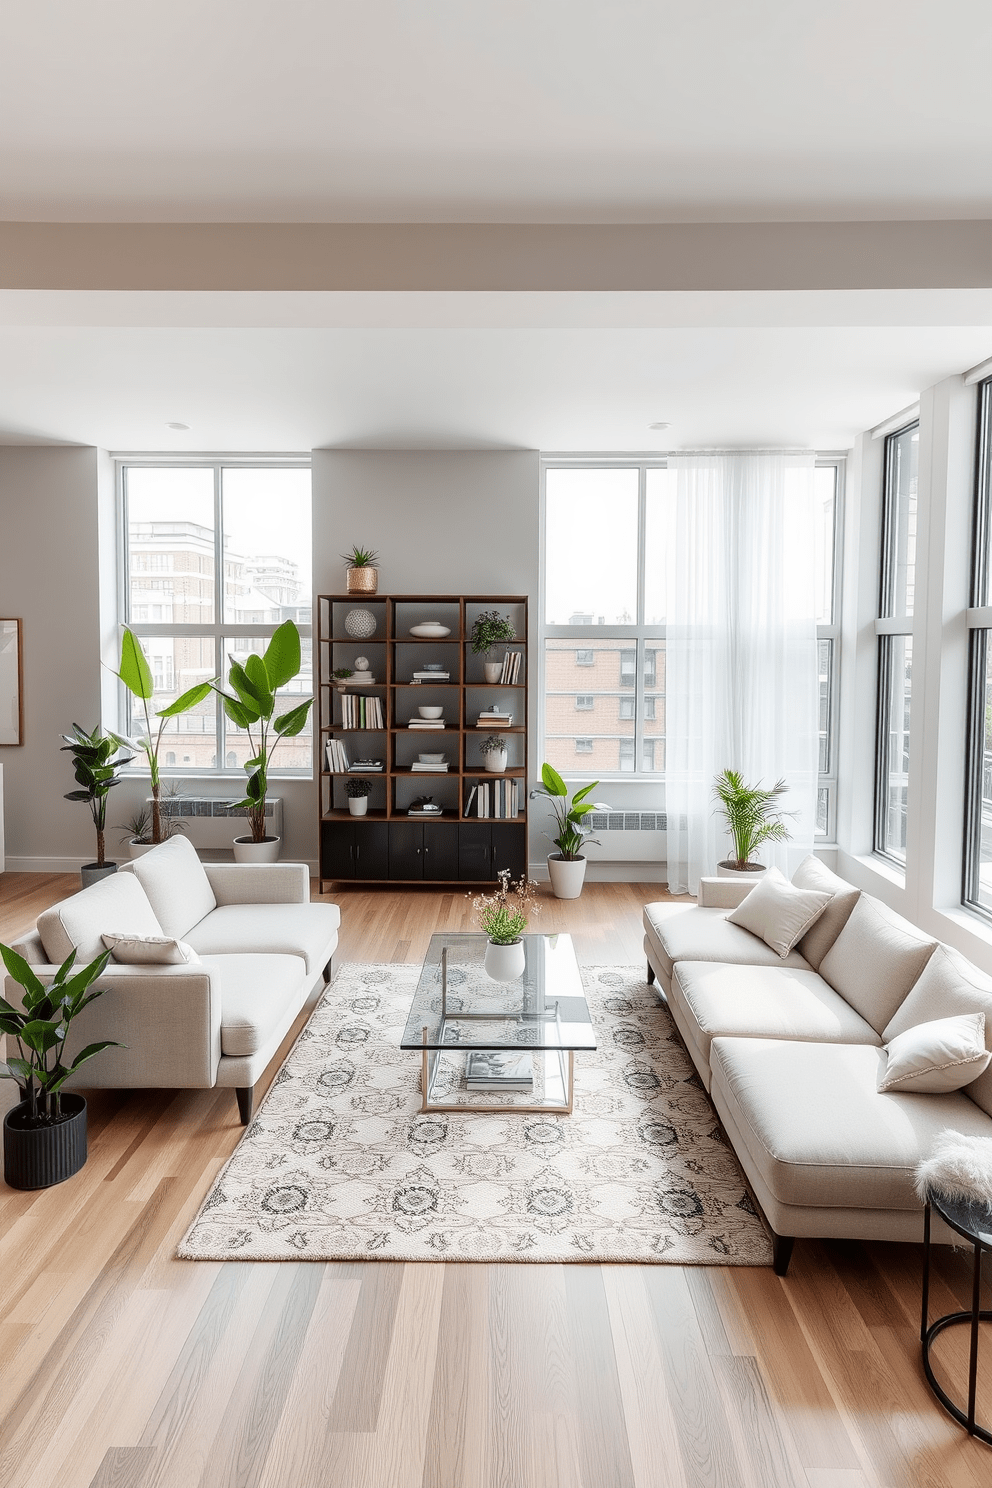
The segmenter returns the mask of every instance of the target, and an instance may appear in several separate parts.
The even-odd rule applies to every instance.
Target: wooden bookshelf
[[[327,883],[382,884],[491,884],[505,867],[516,880],[527,868],[528,602],[526,595],[318,595],[316,647],[319,732],[319,870],[321,893]],[[521,653],[519,676],[514,683],[486,683],[482,658],[473,656],[470,639],[474,619],[483,611],[494,609],[508,617],[518,637],[496,649],[499,660],[505,651]],[[466,810],[472,788],[504,781],[516,787],[516,816],[477,815],[477,793],[470,815]],[[382,728],[344,728],[340,688],[347,693],[381,700]],[[502,775],[484,770],[480,745],[489,732],[507,737],[508,764]],[[331,738],[341,742],[351,763],[364,758],[382,760],[382,771],[329,770],[326,747]],[[353,818],[348,811],[346,780],[362,775],[373,784],[367,815]],[[361,655],[368,659],[375,683],[350,686],[333,678],[334,670],[352,666]],[[344,621],[350,610],[367,610],[376,620],[375,633],[362,639],[349,636]],[[442,706],[444,729],[409,728],[420,706]],[[513,722],[508,726],[476,727],[478,714],[495,703],[511,711]],[[411,769],[419,753],[446,753],[449,769],[432,772]],[[447,637],[423,638],[409,634],[412,627],[431,619],[450,629]],[[430,796],[442,809],[440,816],[410,816],[410,805],[421,796]],[[437,683],[412,679],[430,663],[441,663],[450,677]]]

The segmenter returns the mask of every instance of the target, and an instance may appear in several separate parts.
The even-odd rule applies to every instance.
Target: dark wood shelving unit
[[[520,595],[366,595],[329,594],[317,598],[317,664],[319,739],[319,874],[322,893],[326,883],[378,884],[484,884],[493,882],[505,867],[518,879],[527,869],[528,598]],[[472,656],[470,634],[477,614],[493,608],[508,616],[518,637],[498,649],[521,652],[520,676],[515,684],[485,682],[482,659]],[[472,785],[510,779],[518,783],[519,813],[513,818],[464,814]],[[340,686],[348,693],[381,698],[384,726],[378,730],[342,727]],[[491,732],[508,737],[509,761],[504,774],[487,772],[470,741]],[[327,769],[326,745],[331,738],[341,741],[350,758],[382,758],[384,770],[338,772]],[[373,788],[366,816],[351,816],[344,787],[351,777],[368,779]],[[352,665],[360,655],[368,658],[376,683],[350,687],[332,678],[333,670]],[[348,635],[343,625],[347,612],[354,609],[368,610],[376,619],[376,632],[362,639]],[[445,708],[445,729],[410,729],[407,724],[422,704]],[[481,708],[512,700],[512,726],[475,726]],[[425,752],[445,752],[449,757],[448,771],[412,771],[413,759]],[[451,675],[446,682],[413,682],[411,674],[429,662],[443,662]],[[440,816],[409,816],[408,807],[420,795],[432,796],[443,809]],[[409,635],[412,626],[433,619],[450,628],[449,637],[427,638]]]

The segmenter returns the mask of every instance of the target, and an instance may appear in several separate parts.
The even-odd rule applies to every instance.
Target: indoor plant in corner
[[[44,1188],[68,1179],[84,1165],[87,1155],[85,1098],[75,1093],[61,1093],[65,1081],[86,1062],[107,1047],[120,1047],[111,1040],[85,1046],[67,1066],[62,1059],[71,1021],[106,989],[87,990],[102,974],[112,954],[108,951],[72,975],[75,952],[63,963],[52,982],[44,986],[22,957],[5,945],[0,945],[0,954],[11,978],[22,988],[21,1008],[16,1008],[0,996],[0,1030],[8,1039],[8,1060],[0,1066],[0,1077],[14,1080],[21,1089],[21,1100],[4,1118],[4,1178],[9,1187],[25,1190]],[[10,1047],[15,1040],[18,1053],[11,1058]]]
[[[542,768],[543,789],[539,787],[536,793],[551,800],[557,830],[554,835],[545,833],[557,849],[557,853],[549,855],[547,861],[553,891],[556,897],[563,899],[579,897],[584,882],[586,860],[581,850],[591,829],[585,825],[584,818],[594,810],[605,811],[610,809],[606,804],[589,802],[587,798],[600,782],[593,782],[574,793],[570,804],[568,788],[562,778],[549,763],[543,763]]]
[[[522,936],[528,921],[528,915],[538,909],[535,899],[537,885],[523,877],[518,882],[511,882],[510,870],[504,869],[498,873],[499,885],[493,894],[473,898],[473,907],[478,914],[480,925],[487,938],[484,962],[486,973],[496,981],[509,982],[522,975],[527,961]]]
[[[490,684],[498,684],[502,668],[502,661],[495,660],[497,646],[514,640],[516,636],[515,628],[508,618],[494,610],[482,612],[473,622],[470,640],[473,654],[484,656],[484,673],[486,682]]]
[[[245,798],[234,805],[245,810],[251,835],[234,839],[235,860],[241,862],[274,862],[279,856],[280,838],[266,836],[266,809],[267,777],[273,753],[281,739],[299,735],[306,726],[313,698],[307,698],[277,716],[277,692],[296,678],[301,670],[301,645],[298,627],[289,619],[275,630],[263,655],[250,654],[243,665],[231,656],[228,680],[234,696],[211,684],[221,697],[226,715],[238,727],[247,732],[252,755],[243,765],[248,777]]]
[[[71,754],[76,780],[80,788],[65,794],[67,800],[85,802],[89,805],[97,837],[97,857],[95,862],[83,865],[80,871],[83,888],[117,871],[117,863],[107,863],[105,856],[105,841],[107,798],[110,790],[120,782],[119,770],[131,761],[131,756],[118,754],[119,744],[116,737],[104,735],[98,725],[90,734],[74,722],[72,735],[63,735],[64,743],[61,750]]]
[[[720,804],[734,846],[734,856],[717,864],[718,876],[730,876],[738,874],[757,874],[765,871],[765,865],[754,860],[755,853],[764,841],[788,841],[790,834],[782,818],[795,814],[781,812],[776,805],[777,799],[788,792],[783,778],[770,789],[745,784],[740,773],[731,769],[727,769],[714,780],[713,795]]]

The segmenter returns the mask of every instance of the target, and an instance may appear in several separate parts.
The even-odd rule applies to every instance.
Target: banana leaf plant
[[[273,753],[281,739],[299,735],[306,726],[314,699],[310,697],[279,714],[277,692],[296,678],[301,670],[301,644],[299,630],[293,621],[287,620],[275,630],[263,655],[251,654],[242,665],[231,655],[228,677],[231,694],[212,684],[222,699],[226,716],[238,727],[247,732],[252,755],[243,765],[248,777],[245,798],[235,805],[245,809],[253,843],[266,841],[265,812],[268,774]]]
[[[0,1065],[0,1078],[12,1079],[20,1086],[22,1099],[27,1102],[30,1125],[45,1126],[61,1119],[61,1092],[66,1080],[85,1063],[108,1047],[122,1047],[114,1041],[100,1041],[84,1047],[69,1064],[64,1059],[65,1044],[72,1020],[107,989],[88,990],[104,971],[111,955],[108,950],[74,975],[75,949],[48,985],[43,984],[20,955],[0,943],[0,954],[11,978],[23,989],[22,1008],[16,1008],[0,996],[0,1032],[16,1042],[18,1053]]]
[[[113,738],[122,746],[144,754],[149,766],[152,802],[151,841],[155,844],[161,843],[169,833],[163,832],[161,810],[161,790],[159,766],[159,754],[163,733],[169,721],[196,707],[210,694],[212,682],[203,682],[186,691],[166,708],[156,711],[154,716],[160,720],[157,729],[153,730],[149,704],[154,692],[153,676],[139,638],[126,626],[122,637],[120,665],[116,675],[133,696],[141,702],[144,714],[145,732],[135,738],[114,734]]]
[[[64,794],[67,800],[85,802],[89,805],[97,836],[97,853],[96,866],[105,867],[105,839],[107,799],[110,790],[120,782],[118,771],[131,761],[132,756],[118,754],[123,743],[114,735],[104,735],[98,725],[90,734],[74,722],[72,735],[62,735],[64,742],[60,752],[70,752],[74,767],[75,778],[80,788]]]
[[[537,794],[551,801],[557,829],[555,835],[545,833],[557,848],[561,859],[574,862],[583,856],[581,849],[587,839],[598,845],[597,840],[589,837],[590,828],[585,825],[584,818],[593,811],[608,811],[610,807],[602,803],[589,802],[587,798],[600,782],[593,782],[574,793],[570,804],[568,787],[556,770],[546,762],[542,766],[542,787],[537,788]]]

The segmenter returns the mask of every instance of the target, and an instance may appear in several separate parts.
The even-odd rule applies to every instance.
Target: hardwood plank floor
[[[0,1483],[10,1488],[449,1488],[923,1488],[976,1488],[992,1480],[992,1450],[967,1438],[929,1395],[919,1363],[920,1247],[798,1241],[787,1279],[766,1269],[591,1266],[187,1263],[174,1260],[175,1246],[242,1131],[231,1091],[95,1092],[91,1098],[89,1162],[69,1184],[35,1195],[0,1188]],[[341,961],[417,961],[437,928],[472,928],[470,898],[456,891],[342,892]],[[568,931],[584,964],[642,962],[641,906],[662,896],[656,885],[590,883],[578,902],[543,895],[535,929]],[[8,943],[77,883],[64,875],[7,875],[0,878],[0,938]],[[931,1304],[945,1312],[969,1297],[970,1263],[963,1251],[939,1250]],[[942,1338],[938,1363],[959,1392],[967,1359],[962,1329]],[[980,1359],[980,1412],[992,1419],[992,1341],[985,1332]],[[297,1028],[258,1089],[260,1098]]]

